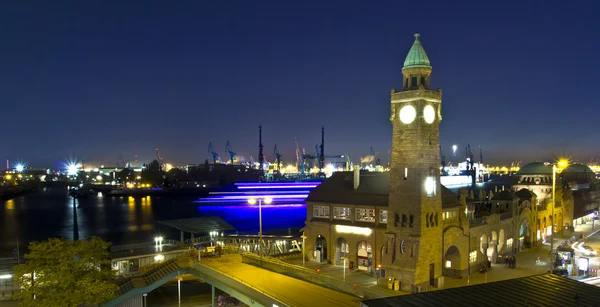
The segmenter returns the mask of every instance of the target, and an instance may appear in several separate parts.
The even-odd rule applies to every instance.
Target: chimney
[[[360,169],[359,167],[355,167],[353,171],[354,171],[354,179],[353,184],[354,182],[354,190],[355,190],[359,187],[360,183]]]

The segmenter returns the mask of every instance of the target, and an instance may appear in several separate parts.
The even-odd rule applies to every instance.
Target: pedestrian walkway
[[[223,257],[206,259],[201,261],[202,264],[234,277],[255,288],[267,293],[271,293],[292,306],[360,306],[360,298],[344,293],[319,286],[300,280],[243,263],[242,264],[241,255],[224,255]]]
[[[408,293],[390,290],[385,287],[379,286],[377,284],[377,277],[372,273],[354,269],[353,270],[346,268],[345,273],[342,266],[336,265],[326,264],[309,261],[306,261],[303,267],[315,270],[315,272],[341,280],[345,280],[354,284],[365,286],[370,288],[383,296],[390,296],[408,294]],[[290,264],[301,266],[303,265],[301,257],[295,257],[282,260]]]
[[[545,242],[536,247],[524,250],[518,253],[515,257],[516,261],[515,268],[507,268],[504,263],[498,264],[492,264],[491,269],[488,269],[487,273],[482,273],[477,269],[472,269],[475,271],[470,272],[470,278],[466,277],[461,279],[450,277],[445,277],[443,289],[451,288],[497,281],[546,273],[551,269],[550,258],[550,242]],[[345,269],[345,280],[360,285],[372,287],[383,294],[389,296],[407,294],[409,293],[390,290],[383,286],[377,286],[377,277],[372,273],[356,270]],[[339,279],[344,279],[344,271],[342,266],[337,265],[318,263],[307,260],[303,265],[301,257],[283,259],[285,262],[315,270],[322,274]],[[594,234],[600,231],[600,224],[593,226],[591,222],[586,224],[577,226],[574,231],[577,233],[582,233],[585,238]],[[564,241],[569,239],[570,235],[565,234],[562,236],[556,234],[554,240],[554,248],[557,248]]]

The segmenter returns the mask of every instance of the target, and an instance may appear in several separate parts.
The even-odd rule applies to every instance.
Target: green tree
[[[147,182],[156,185],[162,186],[163,180],[163,172],[159,163],[157,160],[153,160],[150,164],[148,164],[144,170],[142,172],[142,178],[144,182]]]
[[[22,288],[22,292],[15,294],[14,299],[20,299],[20,306],[71,307],[97,305],[117,296],[118,286],[110,282],[116,277],[111,268],[110,254],[108,250],[110,244],[97,237],[93,237],[88,241],[84,240],[76,241],[67,241],[54,238],[41,242],[32,242],[29,246],[29,253],[25,255],[26,262],[13,268]]]

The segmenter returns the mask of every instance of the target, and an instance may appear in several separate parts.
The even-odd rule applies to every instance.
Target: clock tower
[[[403,81],[403,91],[391,91],[391,120],[393,132],[391,155],[390,184],[388,207],[388,220],[385,245],[382,252],[382,267],[386,272],[386,276],[400,280],[402,290],[413,292],[423,291],[427,288],[438,287],[443,283],[442,274],[442,204],[440,179],[439,129],[441,119],[441,90],[430,90],[430,78],[432,70],[429,59],[420,41],[420,34],[414,34],[415,40],[406,58],[402,69]]]

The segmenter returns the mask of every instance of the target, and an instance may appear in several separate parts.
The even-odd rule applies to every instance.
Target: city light
[[[5,275],[0,275],[0,279],[11,279],[12,277],[12,275],[10,274],[3,274]]]
[[[372,229],[364,227],[360,227],[341,225],[337,225],[335,226],[336,232],[341,233],[355,234],[368,236],[372,234]]]
[[[67,175],[72,176],[77,175],[77,174],[79,170],[79,166],[75,163],[71,163],[73,162],[66,164],[67,174]]]
[[[25,168],[24,164],[20,163],[15,166],[15,170],[18,172],[23,172],[24,168]]]

